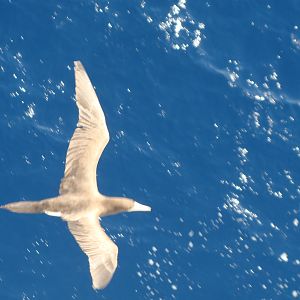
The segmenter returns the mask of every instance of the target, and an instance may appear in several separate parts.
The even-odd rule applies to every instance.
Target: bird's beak
[[[149,211],[149,212],[151,211],[151,207],[149,206],[144,205],[139,203],[135,201],[134,202],[134,203],[132,207],[132,208],[129,209],[128,212],[142,211],[146,211],[144,212]]]

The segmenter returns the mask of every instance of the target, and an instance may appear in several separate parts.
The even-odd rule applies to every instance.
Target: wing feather
[[[116,245],[106,234],[104,230],[100,225],[97,217],[92,217],[90,218],[83,218],[77,221],[68,222],[68,228],[84,253],[88,256],[89,260],[90,270],[94,289],[104,289],[110,281],[114,273],[117,266],[118,247]]]
[[[80,191],[98,192],[96,177],[97,164],[102,153],[109,140],[109,133],[107,128],[104,114],[94,89],[88,76],[81,62],[77,61],[74,62],[75,68],[76,102],[79,112],[79,117],[77,127],[69,144],[66,158],[65,171],[64,176],[61,181],[60,188],[60,194],[71,192],[82,192]]]

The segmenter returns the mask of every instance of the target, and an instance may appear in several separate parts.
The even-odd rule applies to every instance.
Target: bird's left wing
[[[79,117],[77,127],[69,144],[66,158],[65,171],[64,176],[61,181],[59,193],[62,194],[70,192],[98,192],[96,177],[96,170],[99,158],[109,140],[109,133],[107,128],[104,114],[94,89],[86,72],[80,61],[74,62],[75,68],[76,101],[79,111]]]
[[[104,289],[110,281],[114,273],[117,266],[118,247],[116,245],[106,234],[104,230],[100,225],[97,216],[94,217],[89,217],[83,218],[77,221],[72,221],[68,222],[68,228],[84,253],[88,256],[89,260],[90,270],[94,289]]]

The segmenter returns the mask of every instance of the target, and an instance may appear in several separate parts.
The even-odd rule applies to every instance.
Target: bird
[[[131,212],[140,211],[151,212],[151,207],[139,203],[131,198],[119,197],[112,197],[101,194],[98,189],[96,176],[98,161],[109,140],[109,133],[106,122],[105,116],[93,86],[87,74],[83,65],[80,61],[74,61],[75,83],[75,98],[79,113],[77,125],[69,144],[66,157],[64,175],[60,183],[58,196],[37,201],[21,201],[8,203],[0,206],[0,208],[17,213],[29,213],[34,214],[41,213],[60,218],[67,223],[68,228],[81,249],[88,257],[92,286],[96,290],[105,288],[111,280],[118,264],[118,248],[100,225],[99,218],[123,212]]]

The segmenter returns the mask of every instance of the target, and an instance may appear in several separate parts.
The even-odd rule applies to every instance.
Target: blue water
[[[56,195],[64,169],[65,152],[77,121],[77,109],[74,100],[73,60],[82,60],[95,86],[108,122],[111,139],[101,159],[98,170],[99,191],[109,195],[126,195],[153,207],[152,214],[124,214],[103,219],[102,224],[119,247],[119,266],[111,283],[105,290],[97,292],[92,289],[87,260],[67,230],[66,224],[59,219],[42,215],[23,215],[0,212],[0,299],[293,299],[300,298],[300,247],[299,240],[300,200],[300,88],[300,4],[298,0],[281,1],[273,0],[183,1],[29,1],[0,0],[0,203],[19,200],[36,200]]]

